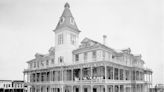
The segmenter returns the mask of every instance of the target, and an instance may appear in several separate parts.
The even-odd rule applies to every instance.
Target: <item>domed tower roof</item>
[[[73,29],[78,32],[80,32],[80,31],[77,26],[75,22],[71,12],[70,10],[70,6],[67,2],[64,6],[64,10],[61,17],[60,18],[60,19],[57,25],[55,30],[54,31],[54,32],[59,29],[64,28],[62,27],[67,27]]]

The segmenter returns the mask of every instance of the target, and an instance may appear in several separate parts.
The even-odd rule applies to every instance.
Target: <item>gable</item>
[[[97,44],[98,43],[88,38],[84,38],[81,43],[80,48],[83,48],[93,46]]]

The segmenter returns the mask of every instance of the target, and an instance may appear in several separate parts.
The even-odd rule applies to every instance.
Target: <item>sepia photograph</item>
[[[0,92],[164,92],[164,4],[163,0],[0,0],[0,79]]]

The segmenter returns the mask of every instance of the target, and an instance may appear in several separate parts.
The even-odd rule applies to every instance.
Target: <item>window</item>
[[[60,20],[60,24],[62,24],[64,21],[65,20],[63,16]]]
[[[59,34],[58,37],[58,45],[63,44],[63,34]]]
[[[64,61],[64,59],[61,55],[58,59],[59,64],[60,63],[63,63]]]
[[[37,61],[37,66],[39,69],[39,61]]]
[[[36,66],[36,62],[34,62],[34,69]]]
[[[116,57],[112,55],[112,59],[114,59]]]
[[[87,60],[87,52],[85,52],[84,55],[84,60]]]
[[[124,79],[129,80],[129,72],[130,71],[126,70],[126,78]]]
[[[76,54],[75,57],[75,61],[79,61],[79,54]]]
[[[48,67],[49,63],[49,60],[46,60],[46,64]]]
[[[92,58],[96,58],[96,51],[93,51],[92,54]]]
[[[30,63],[30,68],[32,68],[32,63]]]
[[[54,59],[51,59],[51,63],[54,64]]]
[[[117,80],[118,80],[118,68],[114,68],[114,79]]]
[[[88,92],[87,88],[84,88],[84,92]]]
[[[105,58],[105,51],[103,51],[103,58]]]
[[[76,44],[76,35],[72,34],[70,34],[71,39],[70,37],[71,40],[71,44],[74,45]]]
[[[44,66],[44,61],[41,61],[41,65]]]
[[[120,80],[123,80],[124,78],[124,73],[123,69],[120,69]]]

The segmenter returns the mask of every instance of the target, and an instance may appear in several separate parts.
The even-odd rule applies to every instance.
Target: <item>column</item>
[[[35,86],[35,92],[37,92],[37,86]]]
[[[40,72],[39,76],[40,74],[39,78],[40,83],[41,81],[42,73]]]
[[[126,71],[127,70],[123,69],[123,80],[126,80]]]
[[[146,82],[147,80],[147,75],[148,74],[144,73],[144,78]]]
[[[120,76],[120,69],[118,67],[118,79],[119,81],[121,77]]]
[[[124,88],[123,92],[124,92],[128,91],[126,89],[126,85],[124,85]]]
[[[120,92],[120,85],[118,85],[118,89],[119,91],[117,92]]]
[[[106,83],[107,75],[107,66],[105,64],[104,68],[105,66],[105,81]]]
[[[116,80],[114,79],[115,75],[114,76],[115,73],[115,68],[113,66],[113,80]]]
[[[66,75],[66,70],[64,70],[62,71],[63,75],[62,73],[63,81],[65,81],[67,76]]]
[[[148,75],[149,83],[150,81],[150,72]]]
[[[73,85],[72,86],[72,92],[74,92]]]
[[[91,83],[91,91],[89,92],[93,92],[93,85]]]
[[[153,77],[151,72],[151,82],[153,82]]]
[[[37,73],[35,71],[35,82],[37,82]]]
[[[72,77],[71,75],[72,78],[71,78],[73,82],[73,68],[72,70],[72,75],[71,73]]]
[[[80,81],[82,81],[82,76],[83,78],[82,73],[82,68],[80,68]]]
[[[61,92],[64,92],[63,88],[63,84],[61,87]]]
[[[53,76],[52,78],[53,73],[52,70],[50,70],[50,82],[52,82],[52,81]],[[50,89],[51,89],[51,88],[50,87]]]
[[[93,69],[91,65],[91,76],[90,76],[92,80],[93,73]],[[92,81],[91,80],[91,82],[92,82]]]
[[[136,71],[134,69],[133,73],[134,71],[133,77],[135,81],[136,79]]]
[[[23,75],[23,80],[25,83],[25,72]]]
[[[81,83],[80,88],[80,92],[83,92],[83,87]],[[72,90],[72,92],[73,92],[73,91]]]
[[[107,90],[107,85],[103,85],[105,86],[105,92],[107,92],[108,88]]]
[[[118,67],[118,80],[120,80],[120,69]]]
[[[60,70],[61,74],[61,77],[62,75],[61,80],[62,82],[63,80],[63,76],[64,78],[63,73],[64,72],[62,66],[61,68],[61,72]],[[63,92],[63,91],[62,90],[62,92]]]

